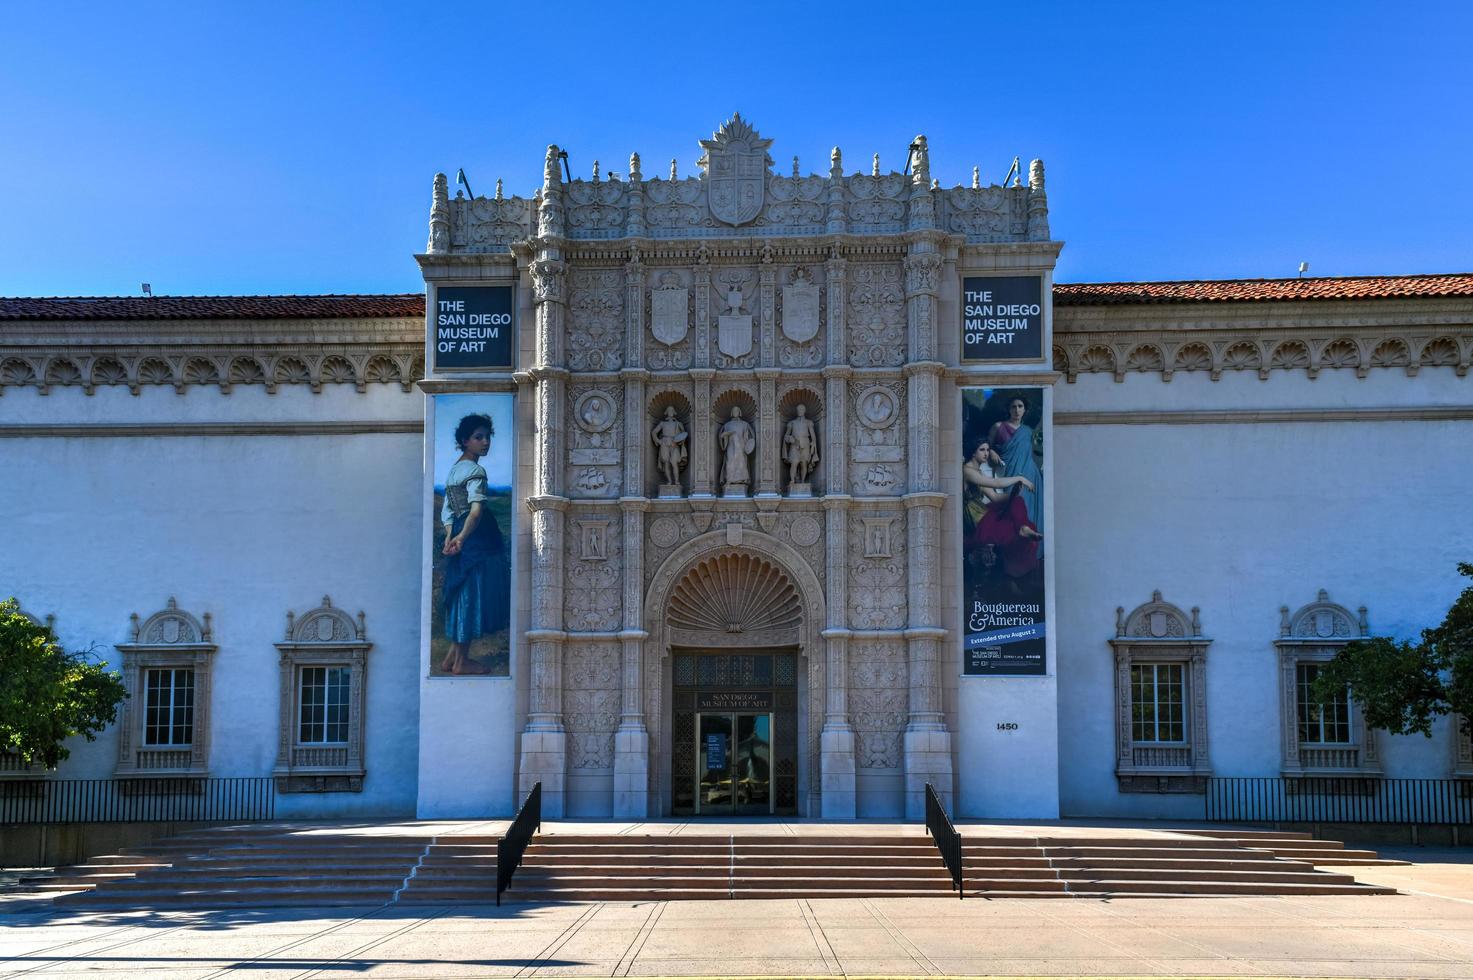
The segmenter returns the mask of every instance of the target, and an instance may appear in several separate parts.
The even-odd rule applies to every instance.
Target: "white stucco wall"
[[[1473,555],[1473,521],[1469,521],[1466,490],[1473,421],[1309,421],[1271,423],[1056,425],[1054,445],[1059,636],[1061,804],[1064,815],[1201,816],[1201,796],[1119,795],[1114,774],[1113,657],[1110,646],[1117,605],[1129,611],[1160,589],[1164,599],[1185,609],[1200,606],[1203,633],[1212,638],[1207,667],[1209,742],[1214,773],[1222,776],[1277,775],[1281,763],[1277,650],[1280,606],[1296,609],[1314,600],[1319,589],[1352,611],[1365,604],[1372,633],[1411,638],[1440,620],[1463,584],[1455,565]],[[1178,374],[1167,384],[1157,376],[1090,374],[1056,388],[1056,412],[1222,409],[1245,410],[1467,405],[1471,383],[1448,368],[1426,368],[1412,380],[1401,370],[1374,370],[1363,380],[1348,371],[1325,372],[1312,382],[1301,372],[1275,372],[1264,382],[1255,374],[1230,372],[1214,383],[1204,373]],[[1380,736],[1386,776],[1447,778],[1451,762],[1450,727],[1441,723],[1434,738]]]
[[[38,616],[55,614],[58,637],[69,648],[93,648],[116,667],[122,660],[112,644],[128,641],[130,612],[147,618],[175,595],[181,608],[197,616],[211,613],[215,640],[209,769],[214,776],[268,775],[276,759],[279,687],[278,650],[288,609],[301,613],[319,604],[324,594],[350,613],[366,612],[369,650],[365,702],[367,776],[362,793],[285,794],[278,797],[278,816],[410,815],[414,812],[418,736],[421,437],[416,433],[338,435],[174,436],[89,437],[84,431],[64,437],[0,438],[0,503],[11,525],[0,553],[0,594],[17,594],[24,608]],[[120,388],[102,388],[90,397],[78,389],[8,389],[0,403],[0,424],[418,420],[421,400],[397,386],[372,385],[362,395],[349,386],[327,386],[315,396],[307,386],[285,386],[275,395],[244,386],[227,395],[210,388],[145,388],[137,397]],[[73,740],[62,778],[108,778],[118,760],[115,726],[93,743]]]

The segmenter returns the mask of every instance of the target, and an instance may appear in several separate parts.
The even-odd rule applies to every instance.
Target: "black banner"
[[[502,286],[442,287],[438,289],[434,317],[434,362],[437,368],[466,369],[509,369],[513,367],[515,328],[514,291],[511,285]]]
[[[966,277],[964,281],[962,361],[995,361],[1038,360],[1042,355],[1043,320],[1042,307],[1042,279],[1038,276],[1011,277]]]

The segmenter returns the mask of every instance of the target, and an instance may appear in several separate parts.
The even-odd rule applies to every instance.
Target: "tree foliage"
[[[70,754],[63,741],[78,734],[90,740],[116,718],[118,704],[128,695],[119,674],[105,670],[106,664],[91,662],[85,654],[65,651],[48,628],[37,624],[21,613],[15,599],[0,600],[0,750],[17,753],[24,764],[52,767]]]
[[[1348,687],[1354,700],[1364,711],[1367,724],[1397,734],[1420,733],[1430,738],[1434,717],[1454,711],[1462,715],[1466,726],[1473,717],[1473,584],[1463,590],[1440,625],[1422,631],[1420,642],[1398,641],[1388,637],[1376,637],[1350,643],[1320,670],[1311,694],[1323,703]],[[1473,579],[1473,564],[1459,563],[1460,575]]]

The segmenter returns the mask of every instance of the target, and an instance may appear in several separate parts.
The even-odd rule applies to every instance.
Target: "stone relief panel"
[[[763,217],[758,220],[770,234],[824,234],[826,215],[826,200],[829,184],[826,178],[815,175],[801,177],[796,175],[791,177],[769,176],[767,186],[767,205]]]
[[[758,274],[755,269],[739,267],[724,267],[713,272],[710,294],[711,303],[710,320],[714,327],[715,351],[712,358],[716,368],[749,368],[755,366],[758,356],[757,328],[761,320],[761,293]]]
[[[906,532],[904,510],[898,509],[856,511],[850,518],[849,542],[849,577],[850,625],[857,629],[903,629],[907,624]]]
[[[661,268],[650,275],[645,304],[645,319],[646,341],[644,345],[647,365],[652,370],[683,370],[691,367],[691,333],[695,319],[695,293],[689,272]]]
[[[905,198],[909,187],[909,179],[898,172],[880,175],[857,174],[848,179],[847,207],[849,218],[849,231],[859,233],[893,233],[903,230],[906,214]]]
[[[568,364],[573,370],[600,371],[619,370],[623,365],[624,300],[625,292],[622,269],[600,268],[574,268],[570,275],[568,343]]]
[[[849,412],[850,482],[855,496],[894,496],[906,493],[906,386],[902,381],[852,381],[848,387],[851,401]]]
[[[862,769],[899,769],[903,761],[903,734],[908,718],[908,679],[906,653],[903,641],[898,639],[871,640],[855,638],[849,646],[849,706],[851,722],[856,732],[856,765]]]
[[[621,411],[622,385],[612,381],[604,384],[571,386],[568,396],[569,440],[569,454],[566,480],[569,496],[576,498],[613,498],[619,496],[622,486],[621,452],[622,438]]]
[[[566,185],[567,207],[566,222],[570,238],[582,240],[618,238],[623,232],[627,194],[625,184],[616,180],[601,180],[596,162],[592,181],[576,180]]]
[[[986,187],[954,187],[939,194],[942,225],[949,231],[966,235],[969,242],[997,242],[1018,240],[1027,237],[1030,189],[1026,187],[1004,187],[996,184]]]
[[[617,630],[620,626],[622,607],[621,577],[623,540],[621,515],[616,509],[572,509],[567,516],[567,532],[564,537],[566,578],[564,594],[564,625],[567,630],[584,632]]]
[[[825,346],[825,325],[827,318],[827,293],[822,265],[797,267],[781,272],[778,280],[782,285],[776,292],[777,317],[780,328],[777,337],[776,359],[780,366],[794,368],[817,367],[823,362]]]
[[[643,182],[646,224],[652,237],[694,237],[702,233],[702,228],[714,225],[706,206],[703,182],[696,178],[679,179],[675,176],[673,160],[671,179],[654,179]]]
[[[905,302],[903,273],[899,264],[881,263],[855,263],[849,271],[850,287],[846,312],[850,363],[857,367],[899,367],[905,360]]]
[[[701,534],[733,525],[739,525],[743,531],[758,531],[769,534],[792,545],[801,555],[820,582],[826,584],[824,517],[821,510],[789,511],[778,514],[755,514],[749,511],[716,510],[703,512],[650,513],[646,515],[646,536],[648,545],[644,550],[644,578],[646,585],[669,554],[685,542]]]
[[[568,767],[573,770],[609,769],[613,768],[614,734],[618,724],[620,708],[619,646],[616,642],[602,641],[582,643],[571,640],[564,654],[563,677],[564,681],[563,719],[567,734]]]
[[[499,180],[495,198],[480,197],[469,200],[459,194],[451,203],[451,245],[455,251],[467,253],[506,251],[511,243],[532,237],[532,200],[519,197],[503,198]]]

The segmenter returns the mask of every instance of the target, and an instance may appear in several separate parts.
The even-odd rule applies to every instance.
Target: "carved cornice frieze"
[[[1214,381],[1227,371],[1251,371],[1266,380],[1272,371],[1304,370],[1311,379],[1323,370],[1349,369],[1362,379],[1374,368],[1400,368],[1411,378],[1423,367],[1447,366],[1464,377],[1473,361],[1473,302],[1462,298],[1406,300],[1262,303],[1162,308],[1146,305],[1111,307],[1061,307],[1056,312],[1052,366],[1073,383],[1081,373],[1109,373],[1119,383],[1130,373],[1155,373],[1168,382],[1176,372],[1203,371]]]

